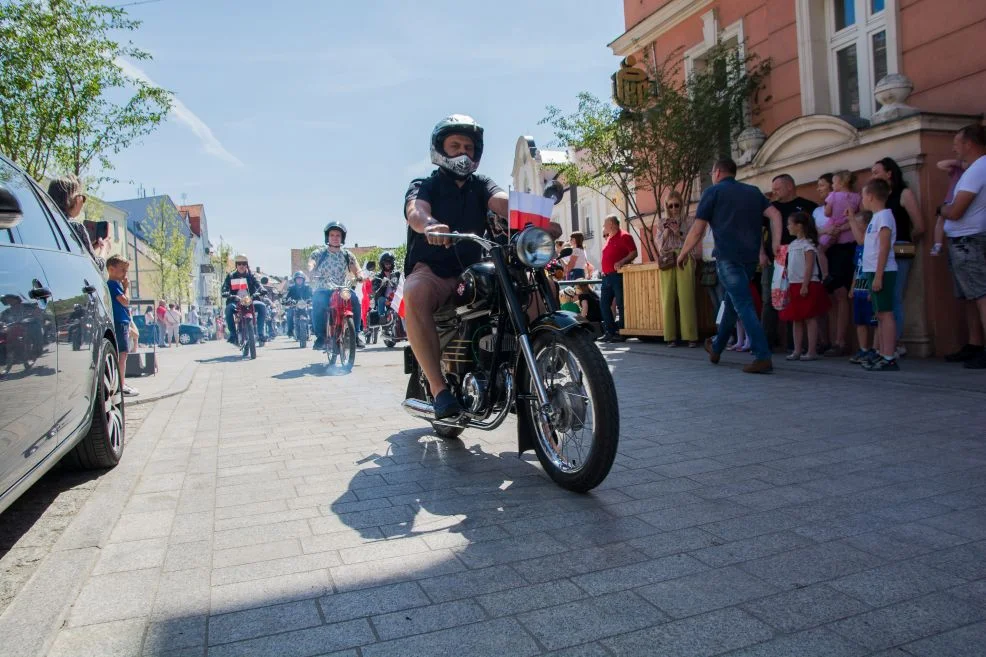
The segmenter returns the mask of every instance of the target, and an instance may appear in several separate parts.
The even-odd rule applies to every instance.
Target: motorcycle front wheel
[[[586,331],[574,331],[569,333],[543,332],[536,336],[532,346],[539,373],[547,391],[550,408],[549,416],[545,418],[538,412],[533,378],[529,370],[524,377],[523,393],[531,399],[525,406],[536,437],[534,448],[541,465],[552,480],[565,489],[577,492],[587,492],[600,484],[608,474],[616,456],[620,431],[618,401],[613,380],[605,359]]]
[[[353,319],[351,317],[346,319],[343,328],[343,332],[339,341],[339,365],[347,371],[351,371],[354,366],[357,347],[357,336]]]
[[[245,329],[244,356],[248,355],[250,359],[256,359],[257,340],[255,323],[248,321],[245,324]]]
[[[304,325],[300,325],[296,330],[299,347],[303,349],[307,348],[308,336],[308,328]]]

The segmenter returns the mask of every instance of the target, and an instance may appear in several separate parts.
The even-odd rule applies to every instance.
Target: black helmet
[[[303,281],[308,279],[307,278],[303,272],[299,270],[294,273],[292,277],[293,280],[297,280],[297,279],[302,277]]]
[[[456,178],[463,179],[467,177],[477,169],[483,153],[483,128],[470,116],[459,114],[453,114],[443,119],[434,127],[431,137],[431,162]],[[451,158],[444,152],[444,141],[451,134],[458,134],[466,136],[472,139],[474,143],[474,158],[469,158],[466,154]]]
[[[395,258],[393,254],[389,252],[385,252],[380,255],[379,261],[382,269],[388,261],[392,266],[395,265]]]
[[[345,225],[337,221],[331,221],[324,227],[324,240],[327,244],[329,240],[329,232],[334,229],[339,230],[342,234],[341,243],[345,244],[347,233]]]

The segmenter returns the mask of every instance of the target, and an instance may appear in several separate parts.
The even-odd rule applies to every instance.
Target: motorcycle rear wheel
[[[552,421],[546,424],[540,420],[536,400],[524,405],[535,432],[534,450],[542,466],[551,479],[563,488],[576,492],[584,493],[599,485],[609,473],[616,456],[620,429],[618,401],[614,382],[605,359],[587,332],[575,331],[569,333],[543,332],[534,339],[532,348],[553,409]],[[526,372],[522,383],[524,395],[534,396],[534,385],[530,372]]]

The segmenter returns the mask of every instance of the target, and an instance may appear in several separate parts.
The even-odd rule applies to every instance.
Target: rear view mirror
[[[573,247],[564,247],[558,252],[557,257],[560,258],[565,258],[571,256],[573,252]]]
[[[544,197],[552,199],[554,204],[556,205],[561,202],[564,195],[565,190],[561,183],[556,180],[550,180],[545,187],[543,194]]]
[[[14,228],[22,221],[23,217],[22,210],[19,202],[15,196],[8,190],[4,187],[0,186],[0,230]]]

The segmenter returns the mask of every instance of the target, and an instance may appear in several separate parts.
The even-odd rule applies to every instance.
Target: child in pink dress
[[[861,202],[861,196],[853,191],[854,176],[851,172],[844,170],[833,174],[833,190],[825,200],[825,215],[830,218],[819,239],[819,244],[824,253],[832,244],[853,242],[854,238],[848,224],[848,217],[858,214]]]

